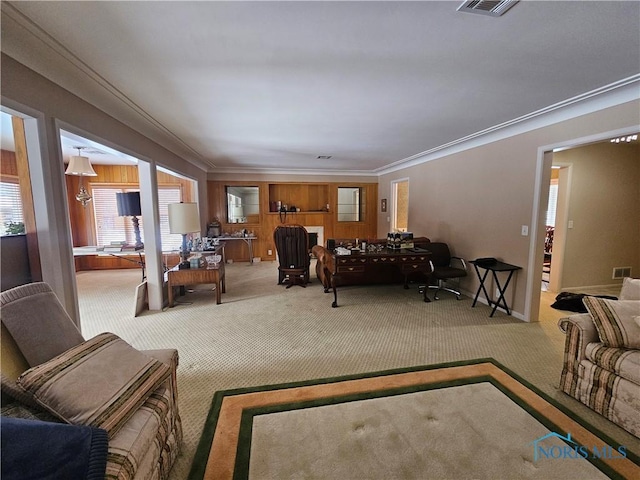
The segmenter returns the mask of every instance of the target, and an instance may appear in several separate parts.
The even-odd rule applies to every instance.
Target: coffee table
[[[169,307],[173,307],[174,303],[174,287],[201,284],[215,284],[216,300],[216,304],[221,304],[221,294],[226,293],[225,280],[225,267],[223,261],[215,266],[207,266],[200,268],[192,268],[180,270],[177,266],[167,271],[168,289],[168,295]]]

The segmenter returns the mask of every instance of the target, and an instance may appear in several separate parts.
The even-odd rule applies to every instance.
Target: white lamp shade
[[[201,227],[197,203],[191,202],[187,202],[185,203],[178,203],[168,204],[168,216],[170,231],[171,234],[186,234],[200,231]]]
[[[82,156],[71,156],[68,166],[64,174],[70,175],[83,176],[97,176],[97,174],[94,170],[92,166],[88,157]]]

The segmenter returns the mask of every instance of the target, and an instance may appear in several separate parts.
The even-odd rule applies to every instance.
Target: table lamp
[[[197,203],[191,202],[178,203],[168,204],[168,216],[170,231],[171,234],[182,234],[183,238],[181,255],[182,261],[179,266],[179,269],[190,269],[190,264],[188,258],[188,254],[186,236],[191,233],[199,232],[201,227]]]
[[[116,193],[117,206],[118,216],[131,216],[136,240],[135,246],[136,250],[142,249],[144,246],[140,236],[139,221],[137,217],[141,215],[141,211],[140,192],[138,191],[132,192]]]

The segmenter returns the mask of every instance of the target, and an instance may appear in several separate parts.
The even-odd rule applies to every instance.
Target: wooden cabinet
[[[269,199],[269,209],[272,213],[277,211],[272,206],[278,202],[283,206],[299,208],[301,212],[326,212],[329,204],[329,184],[301,184],[279,183],[272,183],[268,185]]]

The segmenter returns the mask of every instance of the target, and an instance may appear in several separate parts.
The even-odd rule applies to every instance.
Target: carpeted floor
[[[557,390],[565,336],[557,328],[556,319],[566,315],[557,311],[542,313],[540,323],[524,323],[499,312],[489,319],[489,308],[483,305],[471,308],[471,298],[456,301],[454,296],[443,292],[439,301],[424,303],[414,287],[406,291],[399,286],[349,287],[341,289],[338,308],[331,308],[331,295],[324,293],[316,278],[307,288],[295,287],[288,289],[277,285],[277,268],[274,262],[261,262],[251,266],[244,262],[227,265],[227,293],[223,295],[221,305],[215,305],[215,294],[203,287],[177,300],[187,302],[161,312],[147,312],[133,318],[134,292],[139,280],[139,270],[82,272],[77,275],[83,336],[89,337],[104,331],[114,332],[137,348],[146,349],[171,347],[180,350],[180,364],[178,372],[179,403],[184,429],[184,445],[171,476],[171,480],[186,479],[214,392],[219,390],[297,381],[477,358],[492,357],[553,398],[564,404],[618,442],[640,453],[640,441]]]

